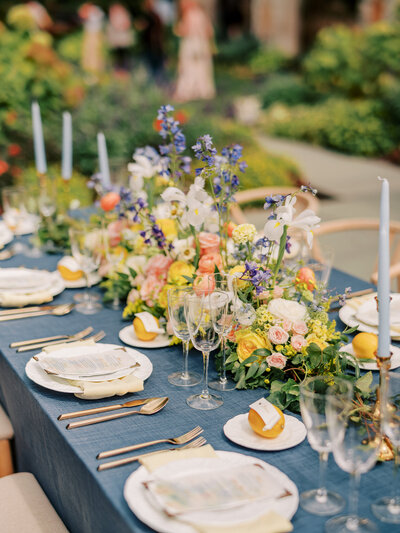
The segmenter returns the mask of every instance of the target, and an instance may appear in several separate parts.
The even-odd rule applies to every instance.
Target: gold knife
[[[0,316],[4,316],[18,314],[28,313],[42,311],[46,311],[54,309],[57,305],[47,305],[43,306],[33,306],[9,309],[0,311]]]
[[[68,413],[59,415],[57,419],[62,420],[100,413],[125,408],[133,407],[145,404],[158,398],[147,398],[143,399],[140,399],[129,401],[123,404],[118,404],[107,406],[95,408],[87,409],[75,412]]]

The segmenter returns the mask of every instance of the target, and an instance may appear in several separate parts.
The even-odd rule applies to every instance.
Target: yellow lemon
[[[355,356],[362,359],[375,359],[378,346],[378,337],[375,333],[361,332],[356,335],[352,340],[352,344]]]
[[[149,332],[146,330],[144,325],[142,321],[139,317],[135,317],[133,321],[133,325],[136,335],[137,336],[139,340],[146,341],[151,341],[155,339],[157,337],[158,333],[154,332]],[[160,326],[156,317],[153,318],[157,321],[157,326]]]
[[[281,410],[275,406],[272,406],[279,412],[280,418],[276,424],[272,428],[268,430],[264,430],[265,423],[262,418],[255,410],[251,408],[248,415],[248,420],[250,425],[254,432],[262,437],[267,438],[275,438],[283,431],[285,424],[285,419],[283,414]]]
[[[75,281],[79,279],[83,276],[83,272],[80,268],[76,260],[71,256],[64,256],[58,263],[57,268],[59,272],[63,279],[67,281]]]

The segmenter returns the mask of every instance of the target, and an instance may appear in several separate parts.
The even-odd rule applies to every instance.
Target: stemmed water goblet
[[[213,275],[214,279],[215,290],[226,294],[228,298],[228,312],[220,321],[215,324],[215,328],[221,339],[221,370],[220,379],[209,382],[209,387],[215,390],[224,391],[234,390],[237,384],[232,380],[227,378],[226,373],[226,347],[227,339],[232,330],[235,325],[235,315],[237,292],[237,278],[228,274],[217,273]]]
[[[319,453],[319,484],[318,488],[307,491],[300,494],[300,505],[307,511],[313,514],[322,515],[329,515],[337,513],[344,507],[345,501],[339,494],[327,490],[325,485],[326,481],[326,471],[329,454],[332,449],[328,429],[326,418],[326,408],[329,388],[338,389],[338,385],[331,376],[329,380],[323,376],[308,377],[300,386],[300,405],[302,418],[307,430],[307,435],[310,447]],[[351,391],[347,386],[347,382],[341,385],[342,390],[347,391],[349,395]]]
[[[22,228],[28,217],[28,214],[25,203],[27,196],[27,192],[25,188],[21,186],[16,187],[5,187],[2,192],[3,218],[7,226],[14,234],[15,241],[13,247],[14,253],[21,253],[25,254],[28,248],[22,241],[20,238]]]
[[[210,393],[208,389],[208,369],[210,352],[216,349],[220,342],[220,337],[214,325],[221,320],[226,319],[228,304],[228,296],[224,293],[215,291],[211,288],[207,288],[207,279],[204,284],[194,285],[194,290],[190,291],[186,294],[184,299],[185,317],[193,346],[198,350],[202,352],[203,358],[203,388],[200,394],[196,394],[187,398],[187,402],[190,407],[197,409],[207,410],[214,409],[222,405],[223,401],[221,397]]]
[[[76,310],[84,314],[93,314],[99,311],[102,307],[97,298],[92,298],[89,290],[91,286],[91,274],[98,269],[104,251],[103,234],[103,230],[94,224],[88,223],[81,221],[78,227],[71,227],[69,230],[71,249],[72,254],[80,266],[85,276],[86,282],[86,288],[83,294],[83,299],[76,306]]]
[[[167,296],[168,300],[168,314],[171,325],[175,335],[178,338],[182,341],[183,349],[183,367],[182,371],[178,371],[173,373],[168,376],[168,381],[172,384],[178,386],[192,386],[200,383],[202,377],[198,373],[188,370],[188,355],[190,339],[190,333],[185,318],[184,302],[185,296],[191,290],[183,287],[177,287],[168,290]]]
[[[384,522],[395,524],[400,524],[400,486],[398,472],[399,466],[400,444],[400,374],[389,372],[386,377],[385,382],[385,397],[381,397],[380,407],[382,414],[381,428],[383,433],[388,437],[393,448],[394,456],[394,479],[393,485],[394,487],[392,495],[381,498],[372,504],[372,510],[375,516]]]
[[[350,474],[349,511],[348,515],[343,515],[331,518],[325,525],[326,533],[376,533],[380,530],[372,521],[358,516],[358,499],[360,476],[370,470],[375,464],[378,456],[381,439],[375,437],[376,431],[373,425],[372,414],[375,406],[368,399],[360,400],[353,388],[352,384],[348,383],[351,388],[352,394],[339,394],[333,390],[328,392],[326,411],[329,435],[331,440],[333,454],[337,464],[341,469]]]

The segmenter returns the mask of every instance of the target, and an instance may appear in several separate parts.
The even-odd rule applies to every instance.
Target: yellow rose
[[[232,268],[229,270],[229,274],[244,273],[245,271],[245,266],[243,265],[236,265],[236,266]],[[238,278],[237,279],[237,287],[238,289],[242,289],[246,287],[247,286],[247,282]]]
[[[189,282],[183,276],[193,277],[195,270],[194,265],[188,264],[183,261],[176,261],[171,264],[168,271],[168,275],[167,279],[168,283],[176,285],[185,285]]]
[[[158,303],[161,307],[166,309],[168,306],[168,290],[174,287],[174,285],[170,284],[167,283],[162,289],[159,294],[158,297]]]
[[[165,218],[167,219],[157,219],[156,222],[163,232],[165,236],[168,241],[173,241],[177,236],[177,229],[175,220]]]
[[[268,339],[265,338],[258,335],[248,328],[239,330],[235,334],[235,339],[237,343],[237,353],[239,361],[242,362],[250,356],[251,356],[254,351],[260,348],[264,348],[272,350],[272,346]]]
[[[328,345],[328,344],[315,334],[311,334],[306,337],[307,342],[307,346],[308,346],[312,343],[314,343],[322,350],[324,350]]]
[[[143,250],[145,248],[145,244],[144,239],[143,237],[139,235],[135,240],[133,246],[133,250],[135,254],[140,254]]]

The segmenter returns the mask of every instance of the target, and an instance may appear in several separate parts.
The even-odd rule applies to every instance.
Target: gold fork
[[[195,440],[179,448],[170,448],[144,454],[134,456],[123,459],[116,460],[101,464],[97,468],[98,472],[127,464],[137,461],[142,458],[161,453],[166,452],[166,451],[171,452],[184,449],[197,448],[203,446],[207,442],[204,437],[200,437]]]
[[[161,439],[124,447],[107,451],[101,452],[97,455],[97,459],[107,458],[113,456],[120,454],[126,453],[157,444],[162,443],[168,443],[177,445],[184,444],[188,442],[201,434],[203,430],[199,425],[190,431],[178,437]]]

